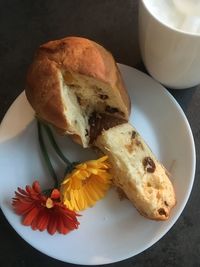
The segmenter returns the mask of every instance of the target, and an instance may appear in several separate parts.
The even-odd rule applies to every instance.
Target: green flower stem
[[[45,161],[46,161],[47,166],[50,173],[54,181],[54,187],[57,188],[58,188],[59,183],[58,182],[58,178],[51,163],[50,159],[47,152],[43,138],[42,133],[42,126],[40,122],[38,121],[37,120],[38,133],[38,137],[41,150],[42,153]]]
[[[60,149],[58,145],[55,140],[55,139],[51,130],[48,126],[43,124],[43,126],[47,134],[51,144],[53,147],[58,156],[68,165],[71,165],[71,163],[64,155]]]

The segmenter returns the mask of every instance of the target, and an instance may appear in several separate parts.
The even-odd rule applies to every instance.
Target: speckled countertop
[[[40,44],[50,40],[57,39],[69,35],[74,35],[88,37],[102,44],[113,53],[117,61],[143,70],[139,51],[137,23],[138,5],[139,0],[45,0],[0,0],[0,118],[2,119],[6,111],[23,89],[27,68],[31,61],[35,50]],[[144,252],[134,257],[119,263],[111,264],[111,266],[158,267],[162,266],[167,267],[180,267],[184,266],[191,267],[195,267],[200,266],[200,211],[199,207],[200,199],[200,183],[199,179],[200,171],[199,167],[200,139],[200,86],[182,91],[170,91],[177,100],[183,109],[190,123],[194,136],[196,145],[197,161],[196,177],[191,196],[187,205],[179,219],[173,227],[160,241]],[[7,222],[2,212],[0,210],[0,266],[5,267],[51,267],[72,266],[72,265],[55,260],[44,255],[33,248],[18,236]]]

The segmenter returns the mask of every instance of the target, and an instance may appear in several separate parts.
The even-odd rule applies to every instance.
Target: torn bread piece
[[[73,139],[84,147],[89,147],[89,133],[90,129],[89,120],[92,113],[104,113],[120,119],[128,120],[130,112],[130,100],[126,90],[118,67],[112,55],[102,46],[88,39],[79,37],[69,37],[59,40],[51,41],[40,46],[36,53],[32,63],[28,71],[25,91],[28,100],[40,119],[52,125],[63,134],[69,134]]]
[[[159,220],[167,220],[169,217],[171,209],[176,203],[176,201],[174,189],[166,170],[156,158],[150,149],[134,127],[127,123],[125,123],[103,131],[98,137],[95,144],[104,154],[108,155],[110,163],[112,164],[112,169],[114,176],[113,180],[114,184],[123,190],[128,198],[142,215],[150,219]]]

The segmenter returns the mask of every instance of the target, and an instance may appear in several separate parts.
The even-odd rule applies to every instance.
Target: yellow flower
[[[81,164],[77,165],[73,171],[65,177],[60,189],[62,202],[70,209],[76,211],[80,211],[92,206],[99,200],[104,197],[106,193],[110,186],[111,180],[111,175],[109,172],[110,165],[107,160],[108,158],[106,155],[96,160],[91,160]]]

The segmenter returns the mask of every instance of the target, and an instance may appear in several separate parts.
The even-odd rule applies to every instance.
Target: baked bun
[[[103,131],[98,137],[95,144],[104,154],[108,155],[110,163],[112,164],[113,180],[114,184],[122,189],[128,198],[134,205],[141,214],[150,219],[159,220],[167,220],[169,216],[170,211],[176,202],[174,190],[173,186],[169,178],[168,173],[164,167],[159,162],[134,127],[127,123],[125,123]]]
[[[39,118],[51,124],[58,129],[61,133],[71,135],[73,139],[84,147],[89,146],[89,134],[90,130],[89,119],[92,113],[104,113],[126,121],[128,120],[130,111],[130,100],[126,91],[118,68],[111,54],[104,48],[98,44],[85,38],[75,37],[68,37],[63,39],[49,42],[40,46],[28,71],[25,93],[29,101]]]

